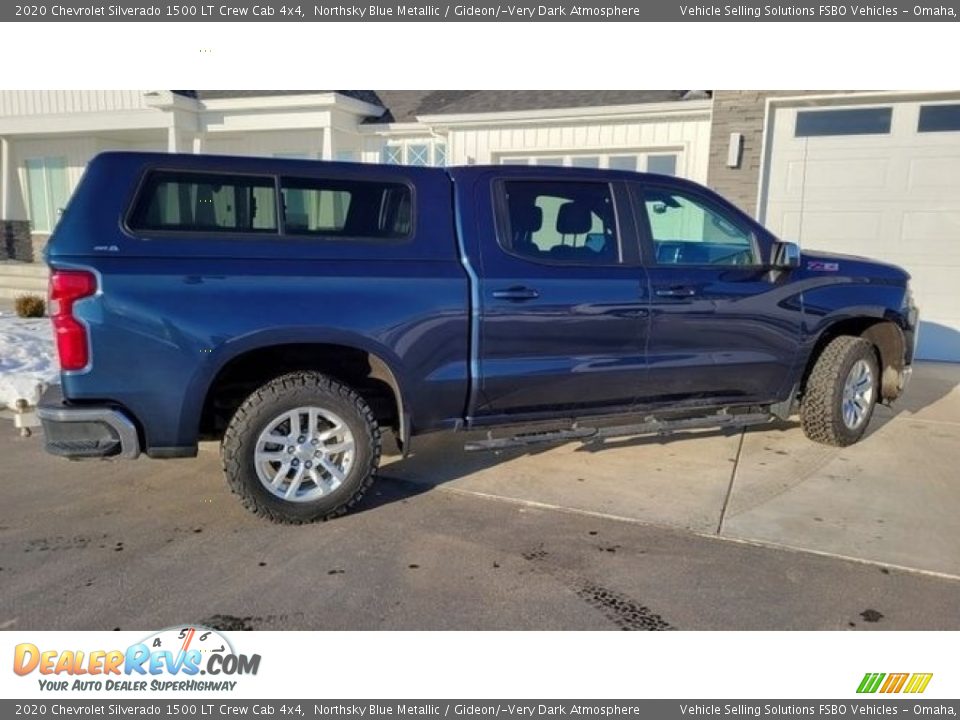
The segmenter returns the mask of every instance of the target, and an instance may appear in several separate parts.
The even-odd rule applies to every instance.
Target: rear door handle
[[[688,287],[670,287],[672,288],[657,289],[655,294],[659,297],[666,297],[681,298],[694,296],[696,293],[695,289]]]
[[[492,294],[493,298],[514,301],[525,301],[535,299],[539,297],[539,292],[535,289],[517,286],[495,291]]]

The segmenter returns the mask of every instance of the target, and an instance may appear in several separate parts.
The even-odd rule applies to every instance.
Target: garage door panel
[[[960,257],[960,210],[952,212],[926,210],[928,211],[910,211],[903,213],[901,239],[915,247],[922,245],[929,247],[930,251],[955,257]],[[934,241],[932,247],[930,241]]]
[[[910,161],[909,172],[907,186],[911,191],[934,189],[940,192],[955,192],[960,193],[960,154],[939,157],[917,158]]]
[[[814,211],[801,213],[798,210],[784,213],[787,225],[800,229],[802,224],[802,231],[805,237],[811,238],[811,242],[821,243],[835,240],[875,243],[879,236],[880,220],[879,213],[874,212],[840,211]]]
[[[852,163],[842,160],[808,160],[805,164],[801,161],[790,162],[788,170],[789,175],[787,191],[801,191],[805,188],[820,190],[848,187],[873,188],[882,188],[888,183],[887,176],[889,161],[875,158]]]
[[[914,100],[889,103],[894,108],[890,134],[795,137],[796,108],[775,109],[764,197],[763,218],[770,229],[786,239],[799,240],[805,248],[865,256],[900,265],[913,275],[912,283],[924,323],[918,347],[918,358],[960,360],[960,132],[918,133],[917,124],[920,103]]]

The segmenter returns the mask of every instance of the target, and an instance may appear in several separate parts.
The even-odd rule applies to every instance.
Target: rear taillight
[[[96,276],[91,272],[79,270],[55,270],[51,273],[49,285],[49,312],[52,319],[61,369],[66,371],[81,370],[87,366],[90,358],[89,341],[86,328],[73,314],[74,304],[78,300],[94,295],[97,289]]]

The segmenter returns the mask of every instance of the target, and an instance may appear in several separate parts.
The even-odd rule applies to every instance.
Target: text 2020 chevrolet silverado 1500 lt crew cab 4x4
[[[514,443],[756,423],[799,411],[805,433],[814,441],[845,446],[861,438],[877,402],[896,399],[910,370],[917,318],[904,270],[859,258],[798,252],[711,191],[677,178],[612,171],[551,167],[467,167],[443,169],[165,154],[107,153],[93,159],[50,240],[51,305],[62,372],[62,389],[50,390],[39,406],[48,451],[65,457],[193,457],[200,438],[220,439],[226,479],[251,510],[279,521],[302,522],[330,517],[355,505],[372,480],[380,456],[381,428],[390,427],[404,449],[412,436],[436,430],[526,425],[537,430],[473,443],[491,449]]]

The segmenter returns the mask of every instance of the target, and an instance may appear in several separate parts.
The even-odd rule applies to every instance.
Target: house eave
[[[422,115],[417,118],[421,124],[436,126],[477,126],[508,123],[515,124],[574,121],[585,122],[593,120],[630,119],[641,119],[652,116],[673,118],[678,117],[709,117],[712,107],[712,99],[625,105],[515,111],[484,113]]]

